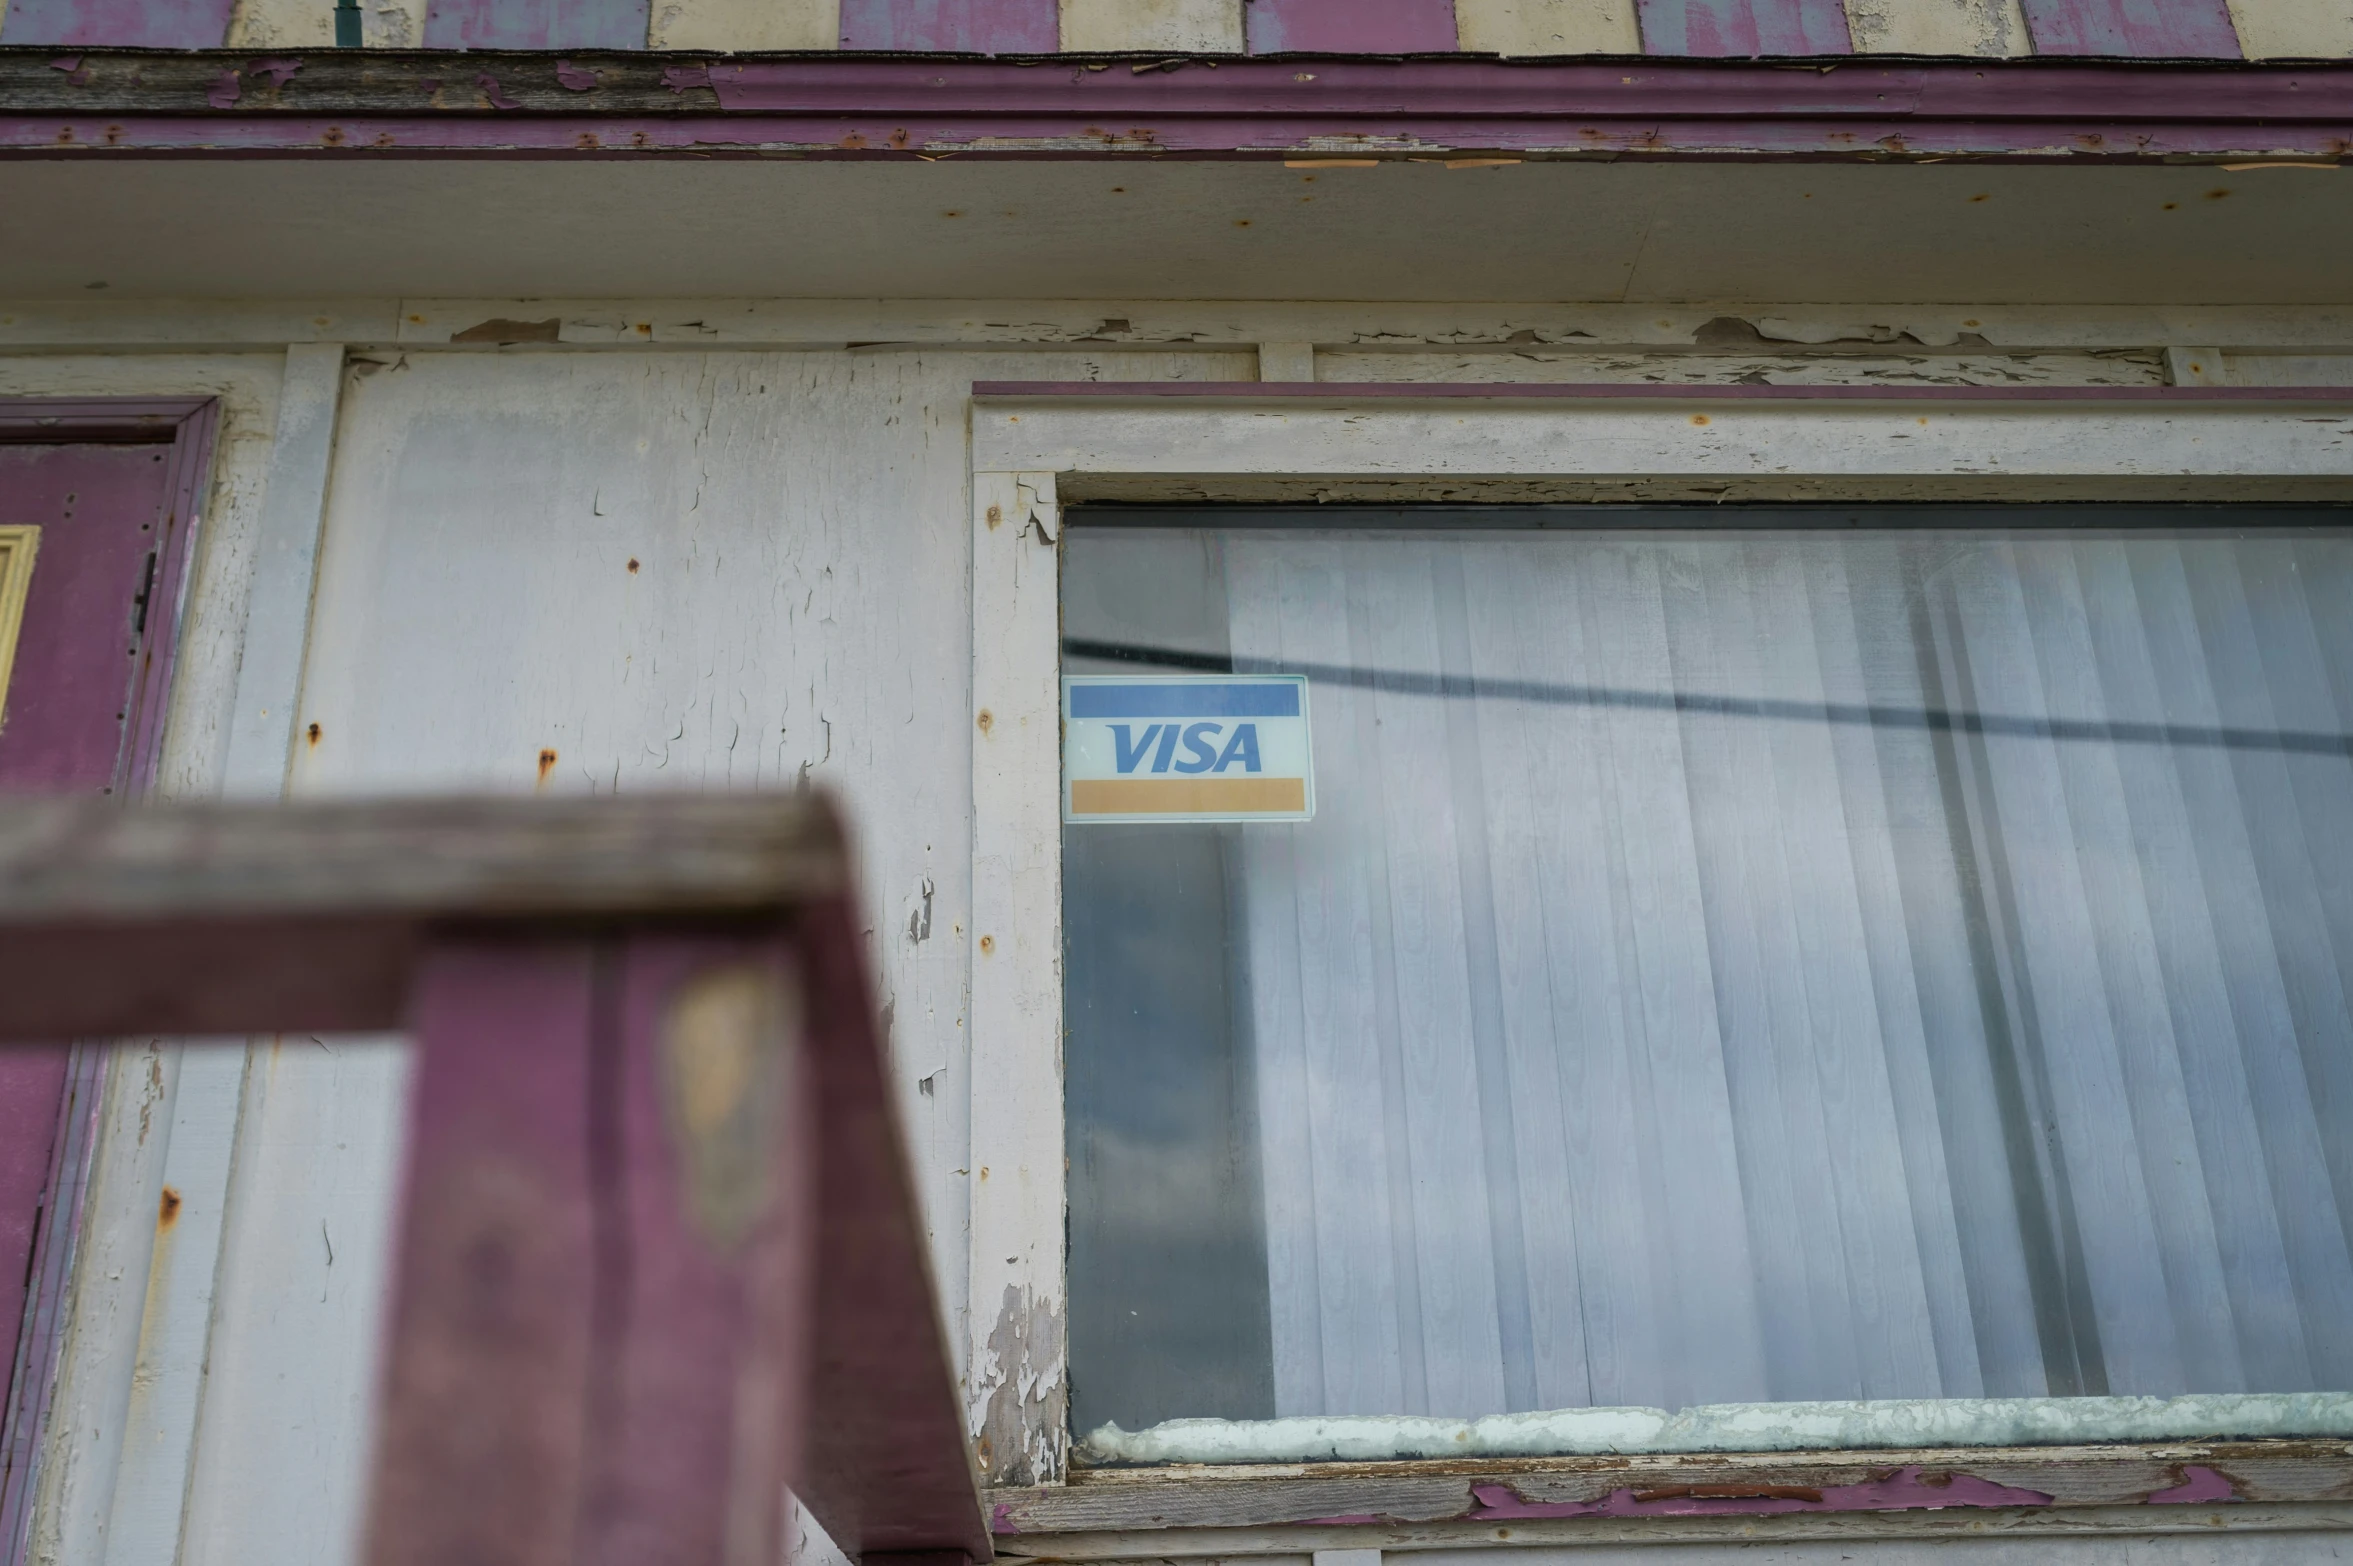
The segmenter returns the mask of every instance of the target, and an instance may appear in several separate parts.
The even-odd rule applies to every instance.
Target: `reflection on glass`
[[[1224,668],[1310,677],[1319,815],[1301,826],[1066,828],[1075,1427],[1302,1414],[1480,1414],[1604,1405],[2353,1390],[2353,533],[2217,512],[2172,514],[2157,528],[1933,530],[1888,510],[1867,529],[1696,531],[1692,513],[1621,531],[1459,532],[1072,527],[1065,568],[1066,669]]]

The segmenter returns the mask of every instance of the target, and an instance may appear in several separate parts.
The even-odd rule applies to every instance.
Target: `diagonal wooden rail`
[[[0,804],[0,1043],[133,1033],[212,1034],[406,1028],[419,1053],[367,1549],[370,1566],[775,1565],[787,1484],[853,1557],[988,1560],[990,1549],[859,943],[843,829],[827,801],[804,794],[551,801],[492,799],[133,806],[49,799]]]

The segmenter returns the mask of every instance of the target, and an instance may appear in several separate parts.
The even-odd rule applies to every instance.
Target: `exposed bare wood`
[[[847,875],[830,808],[808,796],[740,795],[530,800],[323,802],[294,805],[169,805],[134,811],[64,799],[11,803],[0,813],[0,1035],[16,1039],[150,1031],[197,1033],[378,1028],[396,1025],[407,976],[430,925],[522,926],[578,920],[680,920],[774,916],[805,900],[839,893]]]
[[[1672,1544],[1763,1545],[1810,1541],[2061,1540],[2075,1538],[2141,1538],[2173,1534],[2333,1534],[2353,1527],[2353,1505],[2285,1505],[2032,1508],[1793,1513],[1784,1515],[1543,1519],[1510,1523],[1347,1524],[1093,1532],[999,1539],[1000,1556],[1055,1561],[1195,1560],[1264,1556],[1298,1558],[1325,1550],[1370,1548],[1386,1552],[1521,1547]]]
[[[422,299],[258,301],[16,301],[0,303],[0,347],[19,349],[280,347],[291,342],[338,341],[419,347],[446,345],[490,321],[557,319],[555,342],[565,347],[785,349],[1007,347],[1098,352],[1110,346],[1184,353],[1246,350],[1266,340],[1305,341],[1325,355],[1405,355],[1390,373],[1350,373],[1345,379],[1415,378],[1410,359],[1436,349],[1491,362],[1496,377],[1525,355],[1615,356],[1664,367],[1684,354],[1743,373],[1769,352],[1837,374],[1847,361],[1915,363],[1928,375],[2010,362],[1987,354],[2157,353],[2170,344],[2309,353],[2353,346],[2353,310],[2229,306],[2158,308],[1923,305],[1867,307],[1726,301],[1653,306],[1268,303],[718,299],[557,300]],[[2055,358],[2039,366],[2062,376],[2076,361]],[[1551,373],[1515,379],[1579,379]]]
[[[2039,1492],[2060,1506],[2138,1506],[2204,1472],[2222,1476],[2238,1501],[2353,1502],[2353,1447],[2341,1441],[2266,1441],[1977,1450],[1951,1449],[1827,1453],[1646,1455],[1440,1462],[1348,1463],[1222,1467],[1175,1465],[1162,1469],[1077,1469],[1067,1486],[991,1492],[992,1512],[1001,1535],[1202,1527],[1257,1527],[1355,1518],[1388,1522],[1494,1521],[1497,1510],[1602,1501],[1617,1495],[1652,1499],[1791,1495],[1861,1485],[1898,1470],[1966,1477],[2008,1489]]]

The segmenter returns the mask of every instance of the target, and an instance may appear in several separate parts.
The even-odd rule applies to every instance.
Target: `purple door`
[[[0,793],[113,792],[128,778],[129,734],[156,621],[162,538],[176,467],[168,429],[159,441],[136,444],[0,444],[0,529],[17,542],[16,570],[30,558],[12,667],[0,697]],[[25,1301],[28,1267],[57,1140],[69,1051],[57,1049],[0,1051],[0,1342],[14,1361]]]

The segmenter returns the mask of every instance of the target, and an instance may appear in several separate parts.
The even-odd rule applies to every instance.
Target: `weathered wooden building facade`
[[[898,1076],[1000,1554],[1077,1560],[1668,1559],[2339,1560],[2353,1540],[2353,514],[2353,10],[2316,0],[6,0],[0,47],[0,786],[188,796],[837,787],[852,809]],[[8,1562],[306,1566],[356,1551],[407,1064],[398,1039],[282,1037],[222,1051],[156,1039],[0,1067],[0,1263],[21,1268],[0,1513]],[[1303,681],[1300,809],[1200,791],[1262,768],[1214,729],[1275,680]],[[1065,771],[1065,678],[1137,688],[1096,815]]]

